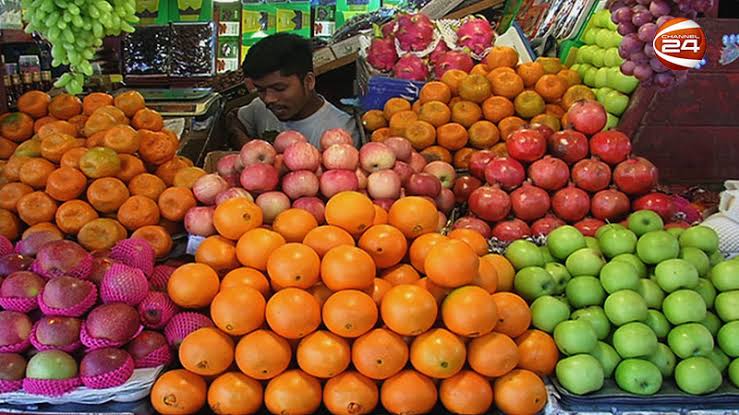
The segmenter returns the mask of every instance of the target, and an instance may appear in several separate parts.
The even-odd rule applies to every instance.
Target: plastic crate
[[[363,111],[375,109],[383,109],[384,105],[390,98],[397,97],[403,98],[413,103],[418,98],[421,88],[426,84],[423,82],[406,80],[380,76],[370,76],[367,86],[367,90],[360,96],[360,105]]]

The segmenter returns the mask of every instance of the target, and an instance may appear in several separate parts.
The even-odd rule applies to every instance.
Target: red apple
[[[312,197],[318,194],[319,187],[319,180],[313,172],[304,170],[300,170],[291,172],[284,176],[281,184],[282,190],[290,199],[294,200],[303,197]]]
[[[397,160],[400,160],[406,162],[410,161],[411,156],[413,149],[409,141],[402,137],[392,136],[385,139],[382,143],[389,147],[393,151],[395,155]]]
[[[470,194],[476,189],[482,186],[482,182],[475,177],[466,175],[460,177],[455,180],[454,184],[453,191],[455,195],[455,199],[457,203],[465,203],[468,199]]]
[[[263,140],[252,140],[243,145],[238,156],[240,156],[241,164],[245,167],[260,163],[269,164],[274,163],[276,152],[275,148],[268,142]]]
[[[320,152],[312,144],[305,142],[300,142],[292,145],[284,150],[284,163],[291,171],[304,170],[315,171],[320,166],[321,158]]]
[[[370,197],[374,199],[396,199],[400,196],[401,180],[397,173],[389,169],[372,172],[368,178],[367,190]]]
[[[333,128],[325,131],[320,138],[320,142],[321,150],[324,151],[329,147],[334,144],[346,144],[353,145],[353,137],[347,131],[340,128]]]
[[[438,232],[442,232],[446,226],[448,221],[448,219],[446,215],[442,211],[438,211],[438,222],[436,231]]]
[[[431,174],[437,177],[441,182],[443,188],[450,189],[453,187],[456,176],[456,172],[453,166],[447,162],[441,161],[434,161],[424,166],[423,172]]]
[[[578,101],[571,105],[566,115],[568,120],[576,130],[588,135],[592,135],[600,131],[605,127],[607,120],[607,114],[603,106],[598,102],[594,100],[584,100]]]
[[[217,195],[229,188],[229,183],[222,177],[215,173],[211,173],[200,177],[195,182],[192,189],[194,195],[197,200],[203,204],[208,205],[214,204]]]
[[[225,177],[231,175],[240,173],[240,170],[244,168],[240,161],[240,154],[228,154],[219,159],[216,165],[216,170],[218,174]]]
[[[345,191],[359,190],[359,184],[356,173],[350,170],[328,170],[321,175],[320,182],[320,188],[321,194],[327,198],[330,198],[336,194]]]
[[[217,205],[219,205],[227,200],[241,197],[246,198],[253,202],[254,199],[250,193],[244,189],[240,187],[232,187],[220,193],[216,196],[215,203]]]
[[[357,168],[355,171],[355,175],[357,179],[358,183],[358,189],[363,190],[367,188],[368,180],[367,174],[361,168]]]
[[[285,210],[289,209],[291,206],[290,199],[284,193],[277,191],[272,191],[261,194],[256,198],[255,203],[263,210],[263,219],[265,223],[271,223],[278,214]]]
[[[392,168],[396,161],[396,156],[392,149],[384,144],[379,142],[371,142],[362,146],[359,152],[359,158],[360,166],[366,171],[371,173],[380,170]]]
[[[284,155],[282,154],[277,154],[275,158],[275,161],[273,165],[274,165],[278,172],[279,177],[282,177],[289,172],[289,170],[285,164],[284,161]]]
[[[413,173],[411,176],[405,186],[406,194],[412,196],[427,196],[433,199],[437,197],[441,190],[441,182],[437,177],[427,173]]]
[[[213,223],[213,216],[216,208],[209,206],[197,206],[189,209],[185,215],[184,220],[184,225],[188,234],[206,237],[217,234]]]
[[[322,155],[323,166],[327,169],[335,169],[354,170],[357,168],[359,161],[359,151],[350,144],[335,144],[325,149]]]
[[[423,169],[427,163],[425,157],[419,153],[414,151],[411,155],[410,161],[408,163],[415,173],[419,173],[423,171]]]
[[[240,181],[243,188],[252,193],[261,193],[274,190],[276,189],[279,181],[278,172],[276,168],[270,164],[257,163],[245,167],[241,174]]]
[[[438,209],[446,214],[448,214],[454,208],[455,202],[455,197],[454,192],[450,189],[446,188],[442,188],[438,196],[436,197],[435,202]]]
[[[403,186],[410,177],[414,172],[414,171],[408,163],[398,160],[394,165],[393,169],[399,177]]]
[[[397,199],[375,199],[374,198],[373,203],[381,207],[382,208],[386,211],[388,211],[396,200]]]
[[[316,197],[301,197],[293,202],[292,207],[302,209],[307,211],[311,213],[316,219],[319,225],[325,223],[324,211],[325,213],[325,206],[322,200]]]
[[[477,178],[481,180],[485,180],[485,169],[488,164],[497,156],[492,151],[486,150],[482,150],[474,153],[470,156],[469,163],[469,170],[472,175]]]
[[[300,142],[306,142],[308,141],[305,136],[301,133],[297,131],[293,130],[286,130],[277,135],[275,139],[273,144],[275,149],[278,154],[282,154],[290,145]]]
[[[632,202],[632,211],[645,210],[651,210],[659,214],[665,222],[672,221],[675,215],[676,207],[672,197],[663,193],[653,192],[640,197]]]

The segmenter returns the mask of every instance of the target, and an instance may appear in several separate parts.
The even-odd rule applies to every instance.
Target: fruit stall
[[[739,177],[735,119],[739,45],[735,10],[718,0],[525,1],[239,2],[120,0],[25,0],[0,6],[0,50],[4,57],[0,123],[0,413],[232,414],[413,414],[738,413],[739,396]],[[312,39],[318,92],[356,117],[362,143],[342,128],[326,128],[315,145],[300,131],[288,129],[235,147],[227,125],[234,110],[257,98],[238,69],[249,47],[270,34],[287,31]],[[677,17],[696,20],[706,33],[706,54],[690,71],[670,68],[652,42]]]

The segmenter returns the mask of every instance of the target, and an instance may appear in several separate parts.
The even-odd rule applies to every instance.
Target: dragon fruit
[[[478,55],[482,54],[486,49],[492,46],[494,35],[493,31],[488,21],[483,18],[471,18],[461,25],[457,31],[458,38],[457,42],[457,46],[469,48],[474,53]]]
[[[432,43],[434,35],[434,25],[428,16],[419,13],[417,14],[401,14],[397,19],[397,28],[395,32],[395,36],[399,43],[401,49],[405,51],[420,51],[425,49]]]
[[[391,71],[398,60],[398,58],[394,42],[392,38],[374,38],[369,48],[367,60],[373,68],[382,71]]]
[[[413,55],[406,55],[399,59],[393,68],[395,78],[418,81],[425,81],[428,76],[428,69],[426,63],[420,58]]]
[[[388,22],[383,25],[382,24],[381,30],[383,38],[394,38],[394,34],[397,26],[397,22],[395,20],[391,20],[393,21]]]
[[[470,72],[474,66],[474,62],[470,56],[464,52],[450,51],[443,54],[435,65],[434,70],[436,78],[440,80],[446,71],[453,69],[458,69],[466,72]]]
[[[450,50],[445,42],[441,41],[437,45],[430,55],[429,60],[432,65],[437,65],[442,59],[444,54]]]

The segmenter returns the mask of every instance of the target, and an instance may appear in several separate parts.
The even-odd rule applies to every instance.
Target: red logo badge
[[[704,33],[700,26],[694,21],[684,18],[674,18],[662,25],[659,29],[653,41],[653,46],[657,56],[661,63],[673,70],[686,70],[695,68],[704,57],[706,50],[706,38]]]

